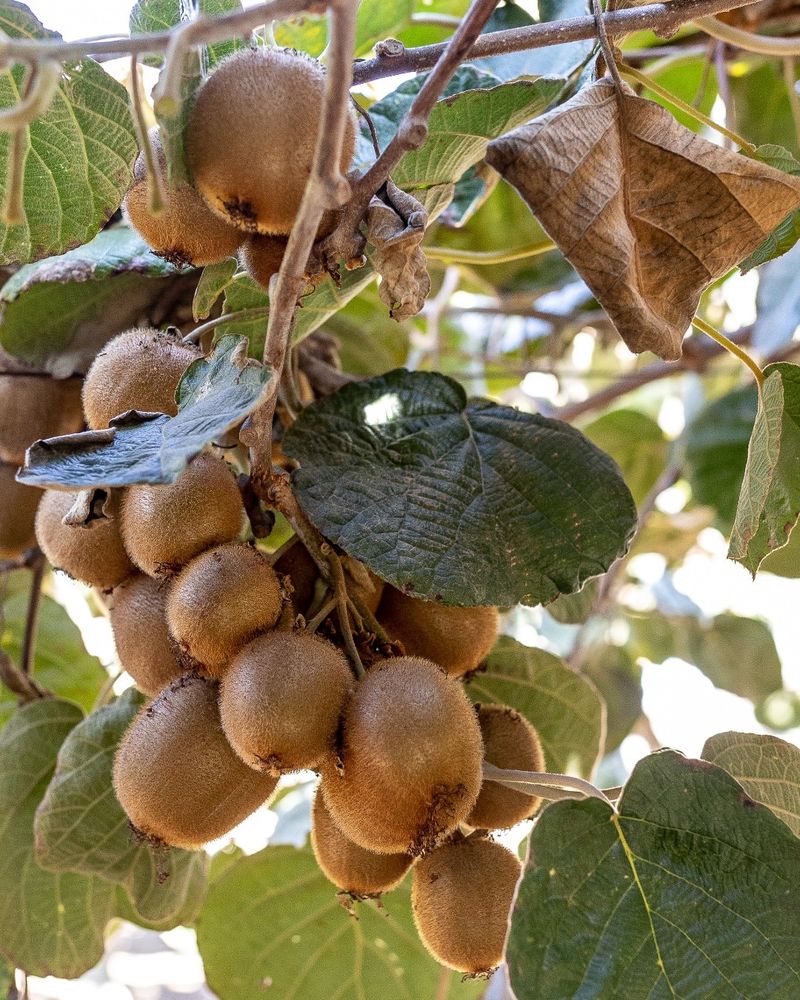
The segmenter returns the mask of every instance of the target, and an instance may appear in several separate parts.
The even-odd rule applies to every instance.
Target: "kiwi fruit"
[[[144,155],[140,153],[134,165],[133,182],[123,202],[123,207],[130,222],[157,255],[180,267],[188,265],[203,266],[216,263],[235,255],[243,239],[242,231],[226,223],[211,211],[199,194],[190,184],[183,182],[171,186],[167,185],[166,157],[158,137],[152,139],[157,158],[157,168],[161,174],[168,200],[159,216],[152,214],[149,203],[149,188]]]
[[[412,882],[412,908],[417,929],[424,945],[436,960],[447,967],[472,976],[487,975],[502,962],[514,893],[523,867],[517,856],[499,843],[483,837],[459,838],[453,842],[438,848],[420,860],[415,867]]]
[[[79,431],[83,425],[83,415],[81,405],[81,381],[75,377],[59,380],[44,375],[36,376],[0,374],[0,411],[3,415],[3,425],[0,431],[0,461],[21,465],[24,461],[26,448],[35,440]]]
[[[186,130],[186,153],[196,187],[213,210],[230,223],[248,232],[286,235],[290,232],[311,173],[321,114],[326,75],[320,63],[305,54],[275,47],[240,50],[222,61],[198,90]],[[355,148],[355,114],[349,109],[339,167],[345,173]]]
[[[154,696],[182,673],[166,623],[165,610],[167,584],[142,574],[136,574],[114,589],[109,614],[118,657],[122,666],[134,680],[138,688],[149,696]]]
[[[43,494],[41,490],[18,483],[15,478],[17,469],[16,465],[0,463],[0,559],[16,559],[28,549],[36,545],[35,521],[37,508]]]
[[[360,846],[379,853],[419,853],[432,847],[465,820],[477,798],[481,782],[482,744],[477,717],[461,685],[429,661],[409,656],[376,662],[358,684],[345,710],[337,762],[322,761],[322,790],[333,819],[346,836]]]
[[[172,584],[166,604],[166,616],[169,630],[183,651],[202,666],[207,674],[218,677],[234,655],[255,635],[274,626],[282,611],[282,596],[279,581],[270,563],[257,549],[245,544],[226,544],[209,549],[192,559]]]
[[[521,715],[511,708],[501,705],[490,704],[475,706],[484,743],[484,759],[499,768],[539,772],[544,770],[544,755],[538,734],[533,726]],[[484,781],[476,803],[467,819],[468,824],[476,828],[505,829],[532,816],[541,803],[541,799],[492,781]]]
[[[36,536],[39,546],[51,564],[81,582],[102,589],[112,589],[136,571],[124,547],[120,533],[118,516],[93,520],[86,526],[66,526],[63,521],[79,494],[57,490],[46,490],[41,499],[36,516]]]
[[[311,842],[316,860],[325,876],[342,891],[356,898],[366,898],[375,897],[398,886],[413,863],[412,857],[406,854],[379,854],[365,850],[349,840],[335,824],[325,803],[324,797],[318,790],[315,796],[312,813]]]
[[[239,252],[239,258],[242,265],[247,271],[252,279],[264,288],[268,288],[270,280],[278,271],[281,265],[288,241],[285,237],[255,234],[246,238]]]
[[[499,616],[496,607],[455,607],[422,600],[406,595],[394,587],[386,586],[378,611],[378,619],[390,637],[401,642],[407,654],[431,659],[452,676],[459,676],[476,669],[488,654],[495,642],[499,631]]]
[[[136,409],[145,412],[162,412],[173,416],[178,412],[175,397],[177,387],[186,368],[201,355],[196,348],[183,344],[177,336],[150,328],[137,328],[122,333],[110,340],[96,357],[87,374],[83,388],[83,407],[88,426],[92,429],[106,428],[111,419],[128,410]]]
[[[121,741],[113,765],[113,784],[118,799],[136,831],[153,842],[189,849],[198,849],[208,842],[226,834],[269,799],[277,784],[276,779],[252,770],[240,761],[227,742],[221,729],[217,704],[217,684],[206,679],[190,675],[175,680],[137,714]]]
[[[335,646],[315,634],[289,631],[274,631],[254,639],[232,661],[221,684],[220,709],[223,729],[232,747],[249,766],[275,774],[315,767],[323,756],[331,752],[343,707],[353,685],[353,677],[347,660]]]
[[[231,470],[225,461],[205,452],[193,460],[175,482],[167,485],[142,485],[127,487],[121,505],[121,534],[130,557],[139,568],[150,576],[171,576],[204,549],[232,541],[239,535],[243,527],[245,514],[240,492]]]

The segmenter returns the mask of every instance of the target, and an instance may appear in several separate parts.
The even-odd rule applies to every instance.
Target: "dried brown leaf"
[[[544,227],[593,292],[629,348],[637,354],[649,349],[666,360],[679,359],[683,340],[704,289],[758,247],[783,218],[800,205],[800,180],[742,155],[724,150],[683,127],[662,107],[626,91],[618,95],[612,82],[603,78],[551,112],[489,144],[487,161],[518,189]]]
[[[412,196],[389,182],[385,200],[375,195],[371,200],[367,213],[367,239],[375,248],[373,263],[382,280],[379,289],[379,297],[389,308],[391,316],[399,321],[417,314],[421,309],[430,290],[430,282],[425,255],[420,246],[425,234],[428,216],[423,206]]]

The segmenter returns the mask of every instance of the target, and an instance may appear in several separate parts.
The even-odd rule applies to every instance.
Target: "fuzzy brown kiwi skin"
[[[222,726],[232,747],[248,766],[275,774],[316,767],[323,756],[331,754],[343,706],[353,686],[353,677],[347,660],[338,649],[317,635],[303,632],[273,631],[255,639],[234,658],[223,677],[220,700]]]
[[[432,848],[464,821],[474,805],[480,788],[483,747],[476,716],[462,686],[429,661],[409,656],[376,662],[358,684],[346,708],[339,738],[338,759],[325,758],[320,764],[322,792],[334,820],[347,837],[365,849],[380,853],[408,853],[416,855]]]
[[[122,667],[133,679],[140,690],[152,698],[183,673],[174,643],[169,634],[164,613],[168,584],[142,574],[135,574],[113,590],[109,614],[117,653]]]
[[[326,878],[341,890],[356,899],[374,898],[397,887],[414,862],[413,858],[405,854],[378,854],[367,851],[350,841],[335,824],[325,803],[323,795],[318,790],[315,796],[312,814],[311,841],[316,860]]]
[[[196,187],[212,209],[230,223],[248,232],[288,235],[298,211],[311,170],[320,122],[325,73],[320,64],[306,55],[274,47],[240,51],[222,61],[198,91],[186,130],[187,156]],[[355,145],[355,116],[349,108],[339,166],[346,173]]]
[[[148,412],[162,412],[173,416],[178,412],[175,397],[176,389],[186,368],[201,356],[198,350],[183,343],[173,335],[150,328],[136,328],[120,334],[109,341],[95,359],[87,374],[83,387],[83,407],[88,426],[92,429],[106,428],[112,418],[132,409]]]
[[[134,165],[133,183],[124,200],[123,207],[130,223],[150,246],[153,252],[177,266],[204,266],[216,263],[235,255],[243,239],[242,232],[227,224],[211,211],[196,190],[185,181],[168,187],[166,173],[166,158],[156,132],[151,137],[167,197],[166,204],[160,215],[152,215],[149,204],[149,188],[144,156],[141,152]]]
[[[41,490],[18,483],[15,478],[17,466],[0,462],[0,559],[17,559],[28,549],[36,546],[35,520],[37,508],[43,494]]]
[[[275,626],[282,611],[282,595],[279,581],[270,563],[258,550],[248,545],[231,543],[209,549],[193,558],[174,581],[170,588],[166,606],[166,619],[170,632],[182,650],[202,667],[203,673],[218,678],[222,675],[237,652],[256,635]]]
[[[120,521],[122,537],[131,559],[144,572],[153,577],[172,577],[197,554],[210,547],[232,541],[239,535],[244,525],[245,513],[240,491],[230,468],[225,461],[205,452],[193,460],[175,482],[161,486],[132,486],[127,488],[122,498]]]
[[[239,252],[240,262],[254,280],[264,288],[268,288],[272,276],[277,273],[281,265],[288,241],[285,237],[269,235],[255,234],[246,238]]]
[[[508,930],[509,916],[522,866],[516,855],[495,841],[481,837],[458,838],[454,842],[438,848],[421,859],[415,866],[412,883],[412,908],[417,929],[424,945],[436,960],[447,967],[474,977],[487,976],[502,962]]]
[[[35,440],[77,432],[83,427],[83,415],[81,405],[81,380],[76,378],[56,379],[41,375],[0,374],[0,412],[3,418],[2,430],[0,430],[0,461],[18,465],[23,464],[27,447]]]
[[[116,795],[135,831],[149,841],[194,850],[227,833],[268,800],[275,788],[277,780],[247,768],[231,750],[220,727],[216,683],[190,674],[174,681],[137,714],[120,743],[113,766],[113,783]]]
[[[480,704],[475,706],[484,743],[484,759],[499,768],[537,772],[545,771],[544,753],[537,731],[527,720],[513,709],[506,706],[494,704]],[[483,829],[506,829],[532,816],[542,803],[541,799],[491,781],[484,781],[478,799],[467,820],[470,826]]]
[[[55,490],[46,490],[40,501],[36,517],[36,536],[38,544],[53,567],[86,584],[102,589],[110,589],[117,586],[134,573],[135,569],[124,548],[119,530],[120,520],[113,509],[114,517],[95,520],[87,527],[64,525],[63,519],[75,502],[78,494]]]
[[[499,614],[495,607],[462,608],[444,605],[409,596],[393,587],[386,586],[378,610],[378,619],[390,637],[400,641],[407,654],[431,659],[453,676],[460,676],[477,668],[488,654],[496,641],[499,630]]]

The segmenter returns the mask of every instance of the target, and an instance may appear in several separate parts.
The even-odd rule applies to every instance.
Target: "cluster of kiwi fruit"
[[[129,221],[156,253],[177,265],[206,266],[236,255],[255,281],[267,288],[272,275],[278,271],[311,172],[321,112],[326,73],[320,63],[302,52],[275,47],[245,48],[222,60],[197,91],[184,136],[186,160],[192,181],[168,184],[165,155],[156,132],[150,136],[167,203],[159,213],[154,213],[144,155],[140,154],[134,169],[134,180],[123,204]],[[341,157],[341,170],[346,171],[355,148],[355,119],[351,108],[348,114]],[[327,212],[317,235],[325,235],[333,229],[334,215]]]

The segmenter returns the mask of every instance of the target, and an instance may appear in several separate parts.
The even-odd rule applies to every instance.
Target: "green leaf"
[[[768,366],[765,370],[765,380],[760,390],[758,410],[750,442],[746,467],[730,541],[729,557],[743,564],[754,576],[763,559],[771,552],[785,545],[800,513],[800,373],[800,367],[784,362]]]
[[[0,996],[6,997],[10,995],[11,988],[14,983],[14,969],[1,959],[0,961]]]
[[[722,768],[735,778],[752,798],[766,806],[800,838],[800,748],[774,736],[748,733],[728,732],[715,735],[707,740],[702,752],[702,757]]]
[[[229,258],[218,263],[206,266],[203,270],[194,294],[192,306],[193,317],[196,322],[208,318],[216,302],[230,284],[237,269],[238,263],[235,258]]]
[[[87,653],[79,631],[63,607],[45,595],[40,602],[33,672],[34,679],[45,688],[62,698],[74,702],[86,711],[90,711],[108,676],[97,658]],[[11,593],[3,603],[0,625],[0,647],[10,655],[15,662],[20,662],[24,638],[28,604],[28,580],[25,587]],[[14,698],[4,687],[0,686],[0,709],[13,706]],[[20,571],[20,575],[29,578],[30,574]]]
[[[258,359],[262,358],[269,313],[269,295],[248,275],[244,273],[235,276],[226,287],[223,314],[231,313],[231,320],[217,327],[217,336],[228,335],[247,336],[250,356]],[[343,272],[339,286],[327,278],[312,292],[301,299],[301,305],[293,330],[293,342],[297,343],[321,326],[372,282],[375,276],[371,265],[367,264],[361,269]],[[235,314],[246,309],[264,309],[264,316],[238,320]]]
[[[397,370],[380,377],[349,385],[305,410],[283,439],[284,451],[303,465],[293,476],[300,502],[322,532],[388,582],[420,597],[466,606],[545,602],[580,588],[586,579],[604,572],[626,549],[637,518],[633,502],[613,462],[569,425],[478,399],[468,401],[461,386],[443,375]]]
[[[585,622],[593,612],[599,596],[601,578],[597,577],[586,582],[580,591],[570,594],[561,596],[547,606],[546,610],[556,621],[562,624],[577,624]]]
[[[736,499],[740,490],[747,460],[747,448],[758,409],[758,392],[756,386],[748,384],[725,395],[703,408],[690,424],[686,432],[686,471],[695,501],[700,504],[711,506],[716,510],[725,529],[729,530],[736,513]]]
[[[395,37],[410,23],[414,6],[412,0],[394,0],[390,4],[383,0],[361,0],[358,7],[354,55],[359,56],[368,56],[376,42],[388,37]],[[275,24],[275,38],[279,45],[300,49],[314,56],[319,56],[326,46],[328,36],[326,20],[320,16],[310,16],[305,14],[295,18]]]
[[[605,752],[610,752],[617,748],[632,729],[642,712],[642,698],[641,671],[627,648],[609,644],[590,647],[581,664],[582,673],[595,685],[606,707],[606,731]]]
[[[603,753],[605,734],[605,708],[593,684],[558,658],[540,649],[523,646],[511,638],[502,636],[487,659],[487,670],[476,675],[466,689],[474,701],[508,705],[524,715],[536,729],[541,739],[547,768],[558,773],[569,773],[590,778]]]
[[[30,364],[62,377],[87,368],[102,345],[112,336],[130,327],[164,291],[165,280],[178,273],[172,266],[152,253],[146,243],[132,230],[125,226],[118,226],[100,233],[89,243],[65,254],[21,267],[0,290],[0,346],[8,353]]]
[[[791,1000],[800,994],[800,942],[795,911],[800,882],[800,841],[766,808],[753,801],[727,772],[703,761],[688,760],[669,750],[646,757],[636,767],[619,802],[619,815],[598,799],[554,803],[546,808],[532,832],[529,867],[518,891],[507,954],[512,986],[519,1000],[584,997],[594,1000],[646,1000],[679,996],[683,1000],[731,1000],[765,998]]]
[[[595,444],[613,458],[619,466],[637,505],[641,503],[656,483],[666,464],[669,446],[663,432],[655,420],[640,412],[626,409],[619,409],[605,414],[582,429],[584,434]]]
[[[82,875],[46,872],[37,865],[34,854],[33,817],[54,770],[58,749],[72,728],[83,718],[79,707],[59,700],[44,699],[27,705],[17,711],[0,735],[0,954],[9,962],[33,975],[75,978],[93,966],[102,955],[104,927],[113,914],[114,888],[109,883]]]
[[[402,887],[383,897],[381,910],[371,903],[355,903],[357,921],[340,905],[335,889],[321,873],[310,850],[275,845],[233,864],[212,885],[197,924],[198,943],[210,987],[223,1000],[263,1000],[265,989],[284,1000],[294,997],[304,1000],[362,1000],[366,997],[393,1000],[433,998],[441,986],[442,969],[430,958],[418,938],[411,918],[408,888]],[[449,974],[450,987],[446,995],[456,1000],[478,997],[485,984],[460,984],[458,974]]]
[[[402,365],[408,356],[409,334],[405,324],[398,323],[389,316],[386,306],[379,298],[376,287],[373,283],[326,321],[325,328],[340,341],[339,355],[344,371],[360,377],[374,376]]]
[[[31,485],[82,488],[121,486],[137,483],[169,483],[176,479],[194,456],[237,424],[254,408],[271,376],[270,370],[246,358],[246,343],[242,338],[223,337],[209,356],[193,362],[184,373],[177,392],[178,412],[174,418],[162,414],[134,415],[111,420],[111,431],[94,431],[38,442],[29,449],[19,480]]]
[[[113,703],[94,712],[72,730],[60,749],[55,774],[37,811],[34,826],[37,862],[50,871],[68,871],[97,876],[125,887],[135,910],[143,920],[164,925],[184,912],[188,893],[196,879],[205,876],[208,858],[204,853],[173,849],[156,854],[150,844],[134,841],[127,817],[115,796],[112,783],[112,763],[119,741],[146,698],[131,688]]]
[[[800,238],[800,209],[787,216],[754,252],[739,264],[740,271],[744,273],[773,259],[782,255],[792,248]],[[789,174],[800,175],[800,163],[789,151],[778,145],[766,144],[757,148],[755,158]]]
[[[59,253],[90,240],[119,206],[130,183],[137,146],[126,89],[92,59],[67,64],[49,110],[28,125],[23,186],[24,223],[12,227],[0,222],[0,264],[26,262]],[[61,36],[46,30],[24,5],[5,0],[0,0],[0,29],[14,39],[56,39]],[[0,109],[10,108],[19,102],[26,68],[19,62],[0,74]],[[8,179],[11,132],[0,132],[0,172],[4,202]]]

